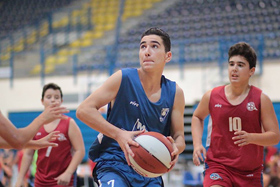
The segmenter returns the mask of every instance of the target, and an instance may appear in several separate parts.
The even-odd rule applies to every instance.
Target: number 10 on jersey
[[[230,132],[235,131],[241,131],[242,127],[241,120],[241,118],[237,117],[229,117],[229,130]]]

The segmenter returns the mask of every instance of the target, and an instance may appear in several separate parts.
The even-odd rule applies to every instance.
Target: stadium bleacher
[[[6,27],[1,30],[1,36],[11,32],[11,27],[14,29],[23,27],[24,25],[36,22],[41,19],[44,23],[31,34],[28,39],[17,40],[18,42],[16,46],[6,49],[2,43],[0,48],[1,56],[0,64],[8,64],[3,62],[9,60],[11,56],[10,51],[17,52],[25,51],[27,43],[34,45],[39,42],[44,50],[36,50],[43,58],[48,74],[72,74],[72,67],[68,72],[66,69],[73,66],[73,55],[77,55],[76,61],[77,71],[83,71],[84,67],[91,68],[96,68],[95,66],[91,67],[93,63],[100,65],[108,66],[113,60],[115,67],[124,67],[138,64],[138,56],[131,51],[138,51],[138,44],[139,36],[143,31],[149,27],[159,27],[170,33],[172,40],[172,49],[174,54],[173,63],[188,63],[211,62],[219,60],[224,52],[219,45],[238,40],[242,40],[250,42],[261,54],[265,58],[277,58],[280,54],[279,45],[280,47],[280,17],[279,0],[260,0],[256,1],[252,0],[245,1],[241,0],[232,1],[228,0],[223,1],[215,0],[193,0],[189,1],[179,0],[174,1],[169,7],[162,6],[162,10],[155,13],[152,11],[148,14],[142,15],[144,11],[159,7],[166,1],[150,0],[145,0],[145,3],[136,1],[124,1],[125,5],[122,19],[123,25],[130,18],[143,16],[142,20],[136,20],[137,24],[119,35],[117,43],[113,40],[101,48],[98,43],[109,37],[105,32],[112,31],[118,28],[117,18],[119,9],[120,1],[101,1],[97,0],[83,1],[82,5],[63,10],[68,13],[58,19],[56,15],[59,8],[71,3],[70,0],[59,1],[51,0],[46,6],[46,3],[23,3],[20,7],[26,8],[11,8],[11,3],[3,1],[0,8],[6,11],[1,12],[1,27]],[[41,11],[35,11],[31,18],[26,22],[9,21],[25,17],[20,15],[35,7]],[[40,58],[36,66],[34,64],[30,75],[39,75],[41,69],[40,64]],[[47,13],[51,9],[53,19],[51,23],[45,22]],[[116,56],[109,54],[113,52],[107,49],[112,45],[117,45]],[[40,31],[41,40],[36,40]],[[4,13],[10,10],[16,15],[6,13]],[[95,44],[94,39],[103,39],[96,43]],[[14,26],[7,26],[12,23],[16,25]],[[27,12],[26,17],[30,16]],[[92,51],[91,55],[88,51]],[[17,1],[14,3],[21,3]],[[95,48],[99,45],[98,49]]]

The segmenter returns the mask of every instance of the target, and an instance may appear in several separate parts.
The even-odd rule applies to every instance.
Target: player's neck
[[[160,99],[161,95],[161,76],[160,76],[153,74],[149,74],[138,71],[140,81],[147,97],[151,102],[156,102]]]
[[[243,102],[245,98],[246,98],[250,90],[250,85],[246,85],[246,87],[238,87],[230,85],[227,85],[225,89],[225,94],[229,102],[233,105],[237,105]]]
[[[234,96],[238,96],[247,95],[249,91],[251,86],[249,84],[243,85],[238,85],[240,86],[229,84],[230,85],[226,86],[226,92],[231,95]]]
[[[158,75],[154,73],[149,73],[139,70],[138,69],[138,74],[142,85],[146,92],[147,91],[151,91],[160,89],[161,85],[161,75]]]
[[[57,119],[49,123],[44,125],[44,130],[45,128],[46,132],[50,132],[54,131],[57,127],[60,121],[60,119]]]

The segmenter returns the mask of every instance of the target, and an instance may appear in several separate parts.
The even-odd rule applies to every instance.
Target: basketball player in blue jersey
[[[182,89],[174,82],[169,80],[162,75],[165,66],[172,58],[170,36],[159,28],[151,28],[144,32],[141,38],[139,50],[140,68],[136,69],[129,68],[120,70],[115,73],[99,88],[90,95],[78,108],[76,113],[78,118],[92,128],[100,132],[96,140],[92,145],[89,152],[89,156],[93,161],[97,163],[93,173],[95,180],[99,186],[106,187],[145,187],[149,186],[154,187],[160,187],[164,185],[161,177],[153,178],[147,178],[140,175],[133,170],[128,159],[129,154],[133,157],[134,155],[130,148],[131,145],[138,146],[138,144],[134,141],[134,137],[146,131],[155,131],[169,137],[169,139],[173,144],[174,150],[172,154],[176,158],[170,163],[172,167],[178,159],[178,155],[183,151],[185,147],[183,114],[185,105],[184,95]],[[107,121],[97,110],[108,103]]]
[[[200,165],[200,161],[205,159],[205,175],[203,185],[205,187],[263,187],[262,175],[263,167],[263,146],[276,145],[279,141],[280,136],[279,127],[274,109],[271,101],[267,95],[258,88],[249,84],[249,80],[255,71],[257,57],[253,48],[247,43],[241,42],[232,46],[229,50],[228,55],[228,71],[230,84],[217,87],[205,93],[193,115],[192,120],[192,132],[194,149],[193,154],[193,161],[195,165]],[[210,144],[206,155],[206,151],[202,144],[203,122],[209,113],[212,130],[210,137]]]

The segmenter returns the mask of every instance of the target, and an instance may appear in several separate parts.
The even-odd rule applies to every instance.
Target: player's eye
[[[158,45],[154,45],[151,47],[155,48],[158,48]]]
[[[140,48],[143,49],[147,47],[145,45],[141,45]]]

